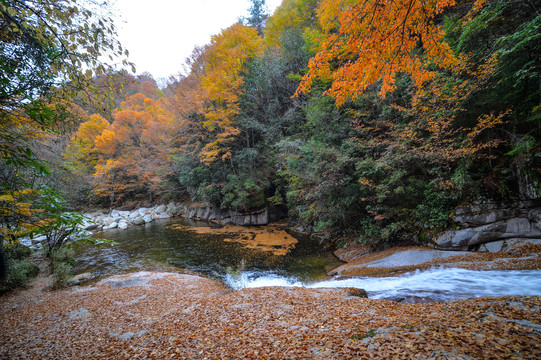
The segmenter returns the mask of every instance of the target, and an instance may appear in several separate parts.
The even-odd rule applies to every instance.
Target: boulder
[[[115,222],[114,218],[110,216],[108,216],[104,218],[102,222],[104,226],[105,227],[109,226],[111,223]]]
[[[138,217],[140,215],[138,211],[133,211],[135,212],[130,213],[128,217],[128,218],[133,220],[134,219]]]
[[[150,214],[146,214],[148,215],[143,216],[143,219],[145,223],[149,223],[153,221],[154,219]]]
[[[158,206],[155,210],[156,215],[157,214],[164,213],[167,209],[168,208],[164,205],[162,205]]]
[[[538,229],[537,226],[533,226],[529,219],[520,217],[522,218],[514,218],[507,220],[472,228],[468,228],[464,229],[447,231],[436,240],[437,246],[444,249],[466,249],[486,243],[513,238],[541,238],[541,229]]]
[[[94,276],[95,275],[89,272],[87,272],[85,273],[79,274],[67,280],[67,282],[68,286],[72,286],[79,285],[81,282],[89,280],[93,278]]]
[[[184,210],[181,206],[174,206],[170,208],[168,206],[167,212],[171,214],[171,216],[179,216],[186,212]]]
[[[126,221],[122,221],[118,223],[118,228],[121,230],[126,230],[128,227],[128,223]]]
[[[148,208],[140,208],[138,211],[139,214],[142,215],[146,214],[149,210]]]
[[[118,223],[117,222],[113,222],[107,226],[106,229],[113,229],[118,227]]]
[[[167,213],[159,213],[161,214],[157,214],[156,219],[166,219],[172,217]]]
[[[135,218],[132,223],[135,225],[141,225],[145,224],[145,221],[142,216],[139,216]]]

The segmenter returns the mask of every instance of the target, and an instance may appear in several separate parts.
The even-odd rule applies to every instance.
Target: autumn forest
[[[250,15],[213,36],[209,44],[195,48],[182,69],[161,89],[149,73],[134,75],[124,48],[116,40],[112,20],[69,0],[0,1],[0,105],[1,109],[0,140],[1,171],[0,206],[0,239],[5,246],[21,236],[77,221],[62,214],[94,208],[126,208],[175,200],[246,211],[272,206],[313,232],[327,234],[331,239],[354,237],[366,245],[424,244],[436,233],[452,225],[449,216],[457,205],[487,199],[504,202],[539,198],[541,109],[541,5],[540,1],[496,0],[284,0],[274,14],[267,16],[263,0],[253,0]]]

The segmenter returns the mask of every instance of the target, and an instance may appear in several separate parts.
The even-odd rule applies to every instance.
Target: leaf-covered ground
[[[382,300],[365,299],[350,295],[348,290],[291,288],[269,288],[249,289],[233,292],[211,279],[176,273],[133,273],[107,279],[94,286],[66,291],[45,292],[37,291],[23,298],[19,292],[0,298],[0,358],[5,359],[169,359],[406,359],[541,359],[541,297],[482,298],[441,303],[405,304]]]
[[[385,250],[356,257],[345,264],[336,268],[329,272],[329,275],[362,276],[382,276],[421,269],[427,269],[435,267],[454,268],[460,268],[474,270],[522,270],[541,269],[541,245],[537,244],[524,244],[505,251],[493,252],[464,252],[464,255],[460,255],[442,258],[420,264],[399,266],[367,267],[368,263],[385,258],[397,253],[414,250],[425,251],[430,251],[433,249],[422,247],[396,247]]]

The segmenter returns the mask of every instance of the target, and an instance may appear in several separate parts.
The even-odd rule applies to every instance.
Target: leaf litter
[[[213,279],[184,274],[142,272],[111,277],[91,287],[67,291],[41,291],[31,300],[27,298],[17,306],[11,306],[22,299],[16,293],[0,297],[0,355],[2,359],[274,359],[530,359],[541,359],[541,298],[511,296],[496,298],[475,298],[442,303],[403,304],[385,300],[365,299],[349,295],[347,290],[273,287],[232,291]],[[118,287],[117,282],[134,285]]]

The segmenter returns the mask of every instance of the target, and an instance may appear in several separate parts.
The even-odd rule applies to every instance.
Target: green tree
[[[0,247],[14,242],[17,237],[33,231],[46,219],[53,219],[47,228],[54,228],[54,223],[63,224],[64,220],[58,213],[43,211],[44,207],[40,202],[48,198],[39,185],[39,179],[50,175],[47,167],[30,148],[30,141],[39,132],[54,132],[62,130],[63,113],[68,112],[70,100],[77,96],[82,103],[102,99],[89,82],[93,76],[105,73],[112,66],[102,61],[103,56],[109,56],[111,62],[118,58],[125,66],[130,64],[123,58],[127,53],[116,39],[116,34],[112,19],[105,14],[99,4],[92,1],[80,2],[73,0],[1,0],[0,5],[0,160],[3,172],[14,172],[13,181],[0,183]]]
[[[268,11],[266,7],[266,0],[251,0],[251,5],[249,9],[249,16],[240,19],[242,23],[248,26],[255,27],[257,30],[259,35],[262,36],[268,14]]]

